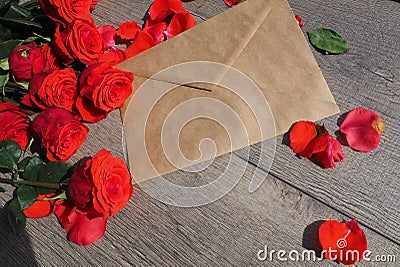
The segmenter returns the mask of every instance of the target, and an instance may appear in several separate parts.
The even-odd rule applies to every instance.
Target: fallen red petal
[[[329,136],[327,145],[325,149],[321,152],[315,154],[315,160],[320,163],[326,168],[334,168],[336,167],[335,162],[341,161],[343,160],[345,156],[343,152],[341,144],[334,138],[331,136]]]
[[[328,259],[335,260],[345,265],[353,264],[363,259],[365,251],[368,249],[367,239],[363,231],[359,226],[357,220],[354,219],[343,223],[333,220],[326,221],[319,227],[319,239],[325,258]]]
[[[370,110],[362,108],[356,108],[348,113],[346,117],[340,127],[340,131],[346,135],[346,139],[349,146],[354,149],[358,151],[364,152],[368,152],[377,148],[380,142],[381,134],[385,129],[385,125],[382,121],[378,114]]]
[[[226,4],[227,5],[230,7],[231,7],[236,4],[241,2],[243,0],[224,0],[224,1]]]
[[[115,46],[115,38],[117,30],[112,26],[110,25],[104,25],[106,26],[101,26],[97,27],[98,32],[99,32],[103,39],[103,43],[104,49],[108,49]]]
[[[310,142],[317,136],[316,125],[314,122],[308,121],[298,121],[291,127],[290,132],[290,146],[292,149],[294,153],[298,154],[305,149]]]
[[[304,25],[303,21],[300,15],[298,13],[297,15],[296,13],[295,18],[300,28],[302,28]]]
[[[151,20],[156,21],[160,21],[164,20],[167,16],[171,14],[180,12],[184,12],[185,10],[182,4],[181,0],[155,0],[151,6],[148,12]]]
[[[163,40],[164,42],[165,37],[164,33],[167,28],[168,24],[165,22],[159,22],[150,26],[147,20],[144,28],[143,31],[145,31],[150,34],[153,38],[154,42],[157,44],[162,42]]]
[[[144,31],[140,31],[131,45],[127,47],[127,48],[124,52],[127,59],[136,55],[143,51],[144,51],[150,48],[155,45],[155,42],[153,38],[149,33]]]
[[[196,25],[196,21],[193,17],[189,12],[179,12],[174,15],[167,29],[166,30],[166,35],[167,39],[171,38],[195,26]]]
[[[140,30],[140,28],[137,23],[133,21],[134,22],[125,22],[120,25],[118,30],[116,33],[120,43],[125,43],[134,39],[136,35]]]

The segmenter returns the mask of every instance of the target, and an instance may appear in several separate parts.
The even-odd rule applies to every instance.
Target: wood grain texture
[[[346,54],[335,56],[325,56],[313,50],[316,58],[339,107],[343,114],[357,107],[363,107],[376,111],[387,125],[387,130],[383,135],[379,148],[369,153],[358,153],[345,146],[346,159],[333,170],[325,170],[305,159],[297,159],[286,145],[278,145],[271,173],[283,180],[349,216],[357,218],[379,233],[400,245],[400,228],[399,224],[400,204],[400,156],[397,147],[400,142],[400,128],[398,122],[400,115],[400,23],[398,19],[400,15],[400,4],[387,1],[366,1],[362,3],[351,1],[290,1],[295,12],[302,14],[305,24],[304,32],[320,27],[333,28],[348,40],[350,51]],[[333,135],[339,129],[338,124],[342,119],[339,115],[321,121]],[[259,146],[254,146],[252,163],[258,162],[257,157]],[[278,137],[278,143],[282,143],[283,137]],[[263,168],[263,163],[258,166]]]
[[[217,202],[198,208],[182,208],[169,206],[156,201],[135,185],[135,193],[127,207],[116,216],[110,219],[106,235],[99,241],[87,247],[80,247],[66,241],[64,231],[58,224],[54,216],[36,220],[29,220],[26,232],[20,239],[14,240],[10,233],[3,214],[0,221],[2,230],[1,240],[2,248],[9,248],[0,250],[0,262],[3,266],[50,265],[120,265],[124,266],[135,265],[163,265],[167,266],[220,265],[256,265],[263,264],[277,266],[309,266],[310,262],[300,262],[258,261],[257,254],[266,244],[269,249],[301,250],[316,246],[315,237],[305,230],[311,227],[315,231],[312,224],[318,224],[318,220],[332,219],[343,220],[348,218],[265,173],[266,179],[261,188],[252,194],[247,191],[250,179],[255,169],[251,164],[246,167],[246,175],[232,191]],[[182,172],[175,173],[168,178],[177,183],[187,183],[187,179],[203,182],[213,179],[224,171],[229,159],[229,154],[217,159],[211,167],[203,172],[190,174]],[[398,254],[399,247],[382,237],[367,229],[366,234],[374,255],[387,254]],[[233,155],[233,160],[240,163],[228,172],[233,175],[242,169],[241,159]],[[333,262],[323,261],[315,266],[336,266]],[[374,266],[374,263],[362,262],[358,266]],[[24,258],[19,254],[24,252]]]
[[[307,160],[297,159],[286,145],[281,144],[283,137],[279,137],[275,161],[270,173],[261,171],[257,174],[266,179],[260,188],[252,194],[248,192],[248,187],[255,168],[252,164],[247,165],[246,174],[233,191],[214,203],[199,208],[180,208],[166,205],[152,198],[136,185],[134,195],[126,208],[109,220],[106,235],[99,241],[87,247],[80,247],[67,241],[64,231],[53,216],[37,220],[29,220],[26,230],[19,239],[14,239],[10,231],[4,209],[0,213],[0,266],[8,266],[99,265],[103,266],[160,265],[180,266],[207,265],[336,266],[333,262],[261,262],[257,260],[257,252],[266,245],[269,249],[302,250],[316,245],[314,234],[319,220],[329,219],[346,220],[356,216],[363,224],[373,255],[386,254],[399,255],[399,202],[399,153],[395,150],[399,140],[399,127],[396,121],[399,116],[399,27],[400,4],[388,1],[368,1],[364,2],[311,0],[299,1],[290,0],[294,11],[300,13],[305,21],[307,30],[323,26],[330,27],[336,30],[349,40],[351,50],[348,54],[340,56],[325,56],[315,53],[327,81],[339,105],[343,111],[360,106],[371,108],[380,113],[388,126],[379,149],[369,154],[360,154],[345,148],[346,161],[339,163],[337,170],[323,170]],[[123,156],[121,145],[121,127],[118,112],[114,112],[100,124],[90,125],[91,131],[85,144],[71,161],[94,155],[101,148],[107,148],[116,156]],[[128,1],[100,0],[94,13],[97,24],[112,24],[116,26],[125,21],[140,20],[150,5],[150,0]],[[193,186],[210,182],[223,172],[231,155],[235,163],[230,173],[241,172],[244,161],[238,156],[244,156],[243,151],[218,158],[207,170],[197,173],[187,173],[180,171],[166,177],[177,184]],[[185,4],[199,22],[216,15],[227,8],[221,0],[196,0]],[[323,121],[331,132],[337,129],[337,116]],[[7,193],[0,193],[0,203],[4,204],[11,195],[12,187],[7,187]],[[253,146],[251,164],[257,161],[257,146]],[[377,266],[377,263],[363,261],[356,266]],[[385,262],[382,266],[397,266]]]

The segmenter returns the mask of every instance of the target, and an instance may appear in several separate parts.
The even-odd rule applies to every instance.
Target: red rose
[[[108,218],[103,216],[92,209],[84,210],[77,208],[70,200],[66,200],[58,203],[54,209],[54,212],[58,219],[61,224],[66,231],[68,240],[77,244],[81,246],[85,246],[90,244],[96,241],[102,237],[105,233],[107,221]]]
[[[89,21],[93,21],[92,16],[91,18],[90,12],[92,4],[92,0],[38,0],[39,3],[45,14],[51,19],[56,22],[61,23],[65,27],[74,20],[78,18],[85,19]]]
[[[33,121],[33,132],[41,143],[41,145],[46,151],[47,158],[52,161],[66,161],[77,151],[86,138],[87,134],[89,130],[86,126],[82,124],[78,118],[67,111],[59,108],[50,108],[41,112]]]
[[[55,33],[55,38],[53,41],[53,46],[58,54],[66,64],[70,64],[76,59],[85,64],[92,64],[97,62],[99,58],[103,53],[104,49],[103,44],[103,39],[93,22],[82,19],[77,19],[70,23],[64,31],[60,31],[60,26],[57,27]]]
[[[133,192],[133,188],[131,182],[131,177],[125,162],[119,158],[113,157],[109,151],[104,149],[99,152],[91,159],[87,161],[85,165],[80,167],[72,174],[69,186],[71,197],[76,206],[82,209],[93,209],[107,217],[115,215],[119,210],[125,207]]]
[[[25,112],[20,108],[14,104],[7,102],[5,103],[0,103],[0,123],[1,127],[0,134],[0,141],[6,140],[10,139],[16,141],[20,145],[23,150],[25,150],[29,141],[31,134],[31,122],[29,118]]]
[[[25,81],[29,81],[34,74],[38,74],[43,72],[47,72],[59,68],[59,60],[53,52],[47,43],[41,47],[37,47],[36,42],[32,42],[28,44],[15,47],[12,51],[9,58],[10,69],[10,73],[14,76],[16,80]]]
[[[23,81],[29,81],[32,77],[32,71],[34,60],[40,56],[40,50],[34,48],[38,47],[34,41],[28,44],[15,47],[10,54],[9,59],[9,63],[10,73],[14,76],[16,80]]]
[[[36,201],[29,207],[27,209],[23,210],[23,212],[27,217],[32,218],[40,218],[48,216],[52,214],[55,203],[55,201],[53,200],[42,200],[46,198],[51,198],[56,196],[60,193],[52,193],[50,194],[39,194]]]
[[[29,86],[29,93],[25,95],[21,102],[25,105],[33,107],[36,106],[42,109],[46,109],[48,107],[58,107],[73,112],[77,96],[77,76],[72,68],[67,68],[62,70],[56,70],[49,74],[39,74],[34,76],[31,80]]]
[[[122,107],[126,99],[131,95],[132,91],[133,74],[132,73],[112,68],[107,64],[96,64],[90,66],[84,70],[80,78],[80,92],[76,104],[76,106],[83,120],[89,122],[96,122],[106,117],[110,111]]]
[[[35,49],[40,49],[40,56],[35,59],[34,63],[32,68],[33,74],[38,74],[46,72],[50,72],[54,70],[59,69],[60,65],[60,60],[54,52],[52,48],[47,44],[46,44],[41,47]]]

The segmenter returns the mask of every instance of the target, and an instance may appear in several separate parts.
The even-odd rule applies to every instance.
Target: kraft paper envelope
[[[319,120],[339,112],[338,108],[302,32],[294,18],[292,11],[286,0],[248,0],[223,13],[179,35],[119,64],[117,68],[133,72],[135,76],[134,87],[136,91],[121,111],[130,168],[136,182],[156,176],[165,174],[201,161],[239,149],[286,132],[296,120]],[[264,114],[269,123],[266,131],[260,130],[259,114]],[[248,77],[260,89],[261,97],[249,87],[253,87],[244,77]],[[214,145],[201,141],[207,138],[213,140]],[[225,65],[215,65],[206,62],[217,62]],[[247,135],[243,136],[243,124]],[[171,72],[167,69],[177,65]],[[269,106],[262,101],[264,96]],[[270,127],[274,121],[276,128]],[[272,116],[267,115],[270,108]]]

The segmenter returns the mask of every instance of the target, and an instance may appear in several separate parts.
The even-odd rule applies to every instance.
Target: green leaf
[[[23,172],[28,164],[32,158],[33,157],[27,157],[25,158],[18,163],[18,170],[21,172]]]
[[[0,142],[0,168],[4,168],[10,171],[14,172],[18,170],[17,167],[18,161],[22,153],[22,150],[18,143],[12,140],[5,140]]]
[[[51,183],[57,184],[66,177],[69,177],[70,175],[71,166],[67,163],[61,162],[50,162],[40,168],[38,176],[38,182]],[[54,189],[40,187],[36,187],[36,192],[40,194],[48,194],[56,192],[56,190]]]
[[[29,10],[26,9],[20,6],[19,6],[18,2],[11,2],[10,8],[8,10],[3,17],[6,18],[15,18],[13,19],[20,18],[25,18],[29,16],[30,14]]]
[[[10,7],[10,5],[9,4],[13,1],[11,0],[0,0],[0,15],[2,15],[7,12],[7,11]]]
[[[6,192],[6,190],[2,187],[0,185],[0,192]]]
[[[324,28],[320,28],[309,32],[308,33],[309,38],[311,43],[315,48],[328,54],[339,54],[344,53],[348,51],[348,45],[346,40],[333,30]]]
[[[71,165],[67,163],[63,162],[49,162],[39,170],[39,175],[38,180],[39,182],[52,183],[59,183],[63,178],[67,176],[70,172]]]
[[[8,217],[12,230],[15,236],[18,236],[24,229],[26,225],[26,217],[24,213],[22,211],[19,202],[16,197],[12,199],[12,200],[7,203]]]
[[[9,73],[8,73],[4,75],[0,75],[0,86],[3,96],[5,96],[5,89],[7,82],[8,84],[9,78]]]
[[[3,42],[8,40],[11,39],[11,30],[4,27],[0,25],[0,43],[4,43]]]
[[[14,39],[16,40],[11,40],[5,41],[0,44],[1,49],[0,50],[0,59],[8,58],[11,52],[21,41],[22,40]]]
[[[14,31],[22,31],[33,30],[42,29],[42,26],[39,24],[35,22],[27,20],[21,19],[8,18],[0,17],[0,23],[6,27],[11,29]]]
[[[34,203],[38,196],[38,193],[36,192],[34,187],[26,185],[21,185],[17,188],[16,193],[17,191],[17,198],[20,205],[21,210],[23,210],[29,207]]]
[[[30,158],[28,163],[25,163],[24,160],[20,162],[22,169],[23,173],[22,177],[23,175],[24,180],[26,180],[36,182],[38,179],[39,175],[39,171],[44,165],[44,163],[40,157],[36,156]],[[25,164],[25,168],[24,166]]]
[[[6,71],[10,70],[9,69],[9,63],[8,58],[3,58],[5,59],[1,59],[0,62],[0,68]]]

